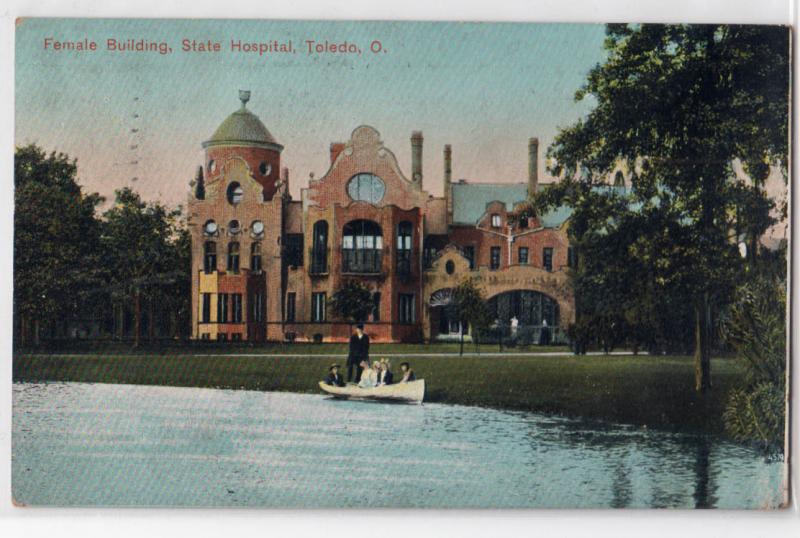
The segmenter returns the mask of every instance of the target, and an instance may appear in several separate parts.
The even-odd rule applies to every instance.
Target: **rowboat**
[[[420,379],[414,381],[389,385],[384,385],[372,388],[361,388],[354,384],[349,384],[343,387],[329,385],[323,382],[319,383],[320,389],[336,398],[359,400],[389,401],[421,404],[424,398],[425,388],[425,383],[424,379]]]

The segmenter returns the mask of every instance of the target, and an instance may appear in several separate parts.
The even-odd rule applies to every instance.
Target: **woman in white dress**
[[[371,367],[367,361],[363,361],[359,364],[362,369],[361,379],[357,385],[361,388],[374,388],[377,384],[377,374],[375,370]]]

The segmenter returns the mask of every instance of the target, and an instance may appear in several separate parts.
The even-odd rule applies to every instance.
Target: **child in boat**
[[[368,361],[362,360],[359,366],[362,368],[362,372],[360,380],[358,386],[362,388],[374,388],[377,384],[377,373],[375,369],[369,365]]]
[[[401,372],[403,376],[400,383],[405,383],[416,380],[415,374],[413,370],[408,362],[403,362],[400,366]]]

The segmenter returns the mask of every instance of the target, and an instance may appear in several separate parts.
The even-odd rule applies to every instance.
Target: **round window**
[[[455,264],[452,260],[448,260],[445,265],[445,270],[447,274],[452,275],[455,271]]]
[[[216,162],[215,160],[211,159],[208,163],[207,169],[208,167],[208,172],[212,173],[215,172],[217,167]]]
[[[367,173],[361,173],[352,177],[348,183],[347,188],[347,192],[351,199],[358,201],[366,201],[374,204],[380,202],[384,197],[386,188],[385,184],[381,178],[375,175]]]
[[[241,228],[240,224],[238,220],[233,220],[229,222],[228,229],[230,233],[235,234],[240,232]]]
[[[272,170],[272,169],[271,165],[265,162],[261,162],[259,166],[259,170],[261,174],[261,175],[266,176],[270,174]]]
[[[212,235],[216,233],[217,229],[217,225],[215,221],[213,220],[208,220],[204,225],[204,232],[208,235]]]
[[[253,222],[252,226],[252,230],[254,234],[259,235],[263,234],[264,230],[264,225],[262,221],[258,220]]]
[[[233,182],[229,184],[227,191],[227,198],[230,203],[235,205],[241,202],[243,197],[244,192],[242,186],[237,182]]]

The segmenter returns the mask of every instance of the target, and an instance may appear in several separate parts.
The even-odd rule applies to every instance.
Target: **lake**
[[[333,400],[320,395],[148,386],[72,383],[17,383],[13,388],[12,487],[16,503],[27,505],[99,506],[367,507],[541,507],[665,507],[770,508],[782,502],[783,462],[767,462],[756,450],[720,439],[669,433],[619,425],[600,425],[531,413],[439,404],[397,405]]]

